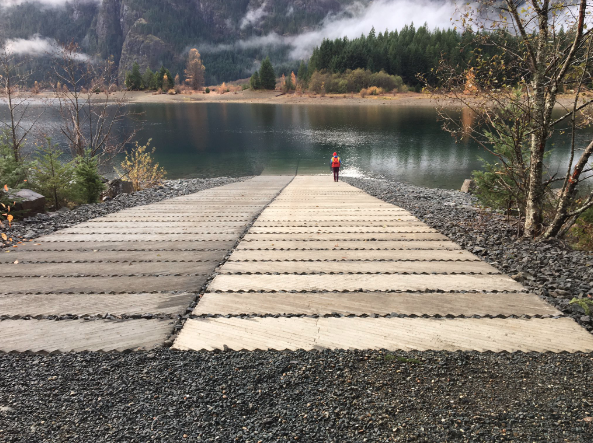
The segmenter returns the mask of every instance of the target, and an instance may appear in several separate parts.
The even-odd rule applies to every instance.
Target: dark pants
[[[333,172],[334,180],[335,181],[337,182],[339,179],[339,171],[340,167],[332,167]]]

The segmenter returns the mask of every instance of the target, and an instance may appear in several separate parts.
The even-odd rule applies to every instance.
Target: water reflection
[[[454,139],[441,129],[435,110],[423,107],[345,106],[266,105],[258,104],[207,104],[181,103],[168,105],[156,104],[131,106],[132,112],[143,114],[143,122],[138,138],[142,144],[149,138],[157,149],[156,158],[167,171],[170,178],[253,175],[258,174],[329,173],[329,160],[332,152],[338,151],[343,161],[344,175],[381,175],[424,186],[451,188],[459,188],[464,179],[481,166],[478,157],[488,157],[487,153],[469,139],[456,144]],[[567,143],[569,135],[556,135],[552,141],[555,148],[549,159],[552,171],[564,171],[568,155]],[[51,135],[59,142],[63,142],[59,134],[59,118],[55,109],[45,113],[41,131]],[[579,135],[579,142],[584,145],[593,135],[593,130]],[[473,123],[473,115],[462,113],[462,124],[469,126]],[[5,111],[0,109],[0,119]]]

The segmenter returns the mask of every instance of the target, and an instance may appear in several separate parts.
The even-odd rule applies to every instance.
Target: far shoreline
[[[142,104],[178,104],[182,103],[195,104],[214,104],[212,103],[291,105],[320,106],[369,107],[375,106],[401,108],[409,107],[434,109],[439,108],[461,109],[466,106],[456,99],[440,96],[436,99],[430,94],[413,92],[384,94],[379,96],[367,96],[363,98],[358,94],[329,94],[323,95],[305,93],[301,95],[291,94],[283,94],[278,91],[255,91],[248,89],[246,90],[221,94],[213,91],[209,93],[201,92],[186,92],[174,95],[166,94],[158,94],[152,91],[121,91],[110,94],[110,101],[122,101],[127,105]],[[574,94],[563,94],[558,97],[557,108],[571,108],[574,103]],[[41,102],[46,101],[51,102],[57,98],[54,93],[45,91],[31,96],[32,101],[37,99]],[[91,96],[99,101],[104,99],[104,95],[99,94]],[[0,103],[4,99],[0,97]]]

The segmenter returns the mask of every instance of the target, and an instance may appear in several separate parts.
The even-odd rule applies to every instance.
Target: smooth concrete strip
[[[472,261],[481,261],[478,257],[464,250],[384,250],[362,249],[358,250],[350,249],[318,250],[254,250],[238,249],[233,252],[230,259],[234,261],[245,260],[278,260],[282,261],[297,260],[309,260],[313,261],[328,260],[410,260],[433,261],[451,260]]]
[[[330,276],[324,275],[218,275],[209,286],[209,291],[291,291],[357,291],[361,289],[368,291],[388,291],[392,290],[409,291],[441,290],[448,291],[524,291],[523,286],[507,276],[503,275],[411,275],[388,274],[372,275],[367,274]]]
[[[18,260],[19,264],[44,263],[61,263],[65,264],[78,263],[95,263],[100,262],[129,263],[129,262],[138,263],[147,262],[160,263],[170,269],[174,268],[175,264],[166,262],[192,262],[209,261],[218,263],[227,254],[227,250],[207,251],[141,251],[47,251],[25,252],[21,251],[7,254],[0,254],[0,263],[7,266],[12,265]]]
[[[255,249],[265,248],[274,249],[323,249],[346,248],[359,249],[376,248],[411,249],[450,250],[458,250],[461,248],[457,244],[447,240],[441,241],[433,241],[429,240],[423,241],[410,241],[406,240],[384,241],[330,241],[322,240],[280,241],[276,240],[268,241],[256,241],[250,240],[241,243],[245,243],[244,248]],[[292,238],[292,236],[287,237]]]
[[[228,261],[220,270],[219,274],[244,273],[305,273],[309,274],[330,273],[430,273],[436,274],[453,273],[474,273],[487,274],[500,273],[497,269],[482,261],[466,262],[440,262],[426,261],[420,262],[398,261],[353,261],[330,261],[321,263],[314,261],[299,261],[271,262],[267,261],[249,262]]]
[[[165,276],[155,277],[151,276],[119,277],[70,277],[4,278],[0,290],[0,294],[35,293],[76,293],[80,292],[93,293],[109,292],[124,293],[158,292],[175,290],[180,291],[197,292],[208,279],[208,275],[197,275],[195,276]]]
[[[348,292],[325,292],[321,293],[206,293],[192,313],[196,315],[221,314],[241,315],[292,314],[321,315],[335,314],[348,315],[384,315],[388,314],[458,316],[488,315],[492,316],[505,315],[555,316],[561,313],[535,295],[524,293],[397,293],[375,292],[370,293]]]
[[[0,295],[0,315],[17,316],[28,316],[73,315],[83,316],[113,314],[111,315],[160,314],[183,314],[195,298],[197,294],[188,292],[178,293],[166,292],[162,293],[110,294],[86,294],[82,293],[72,294],[8,294]]]
[[[140,320],[113,321],[99,320],[94,321],[76,320],[53,321],[49,320],[8,320],[0,321],[0,351],[8,352],[13,351],[21,352],[60,351],[65,352],[78,351],[110,351],[115,350],[122,351],[130,349],[151,349],[160,347],[173,331],[174,321],[170,320]]]
[[[113,263],[104,262],[86,263],[51,263],[47,264],[39,263],[33,264],[21,263],[15,264],[13,263],[0,267],[0,277],[69,276],[75,277],[81,274],[89,276],[106,275],[152,275],[156,274],[167,275],[210,274],[219,263],[215,261],[205,262],[179,262],[175,263],[165,262],[129,262]]]
[[[255,318],[251,319],[231,318],[216,318],[212,319],[189,319],[175,341],[173,348],[184,350],[211,350],[228,348],[233,350],[338,349],[422,350],[517,352],[593,352],[593,337],[571,319],[435,319],[413,318]]]

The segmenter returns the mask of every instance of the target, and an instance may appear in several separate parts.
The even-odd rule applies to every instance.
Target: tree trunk
[[[534,98],[533,121],[537,124],[531,137],[531,151],[528,193],[526,205],[526,214],[524,236],[533,238],[541,233],[543,218],[543,162],[547,138],[548,137],[546,99],[545,93],[548,28],[548,9],[543,7],[539,14],[539,31],[536,56],[532,86],[535,94]]]

